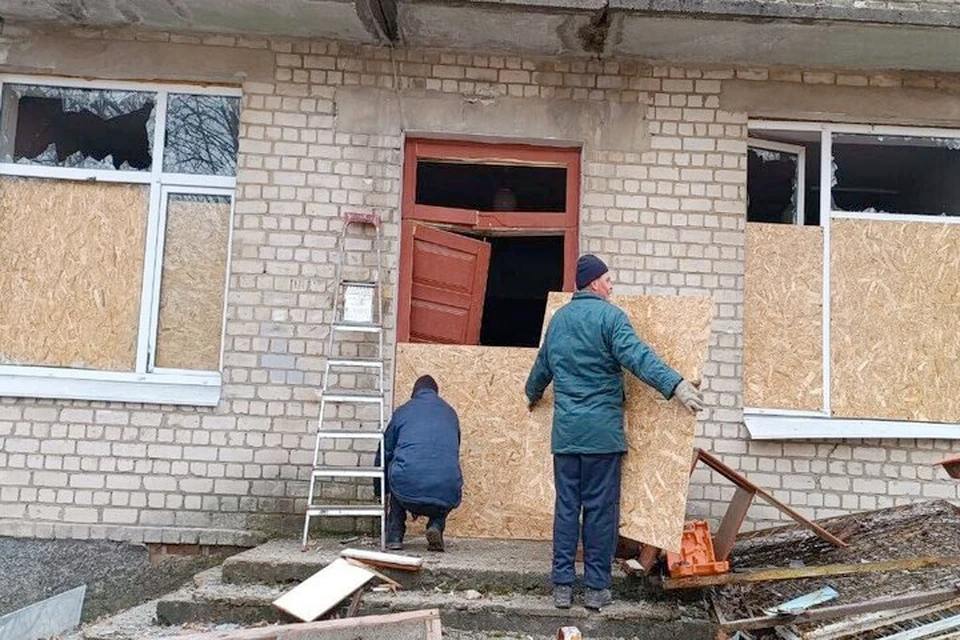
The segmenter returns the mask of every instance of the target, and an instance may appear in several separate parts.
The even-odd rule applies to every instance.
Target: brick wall
[[[390,283],[396,282],[402,140],[399,135],[344,134],[336,129],[336,90],[344,85],[438,92],[488,100],[501,96],[595,102],[643,103],[648,107],[649,148],[629,153],[587,146],[584,153],[581,247],[609,258],[621,293],[711,294],[718,306],[704,386],[708,407],[698,426],[698,444],[713,451],[788,502],[814,517],[884,506],[923,497],[957,498],[957,484],[935,480],[930,464],[953,445],[945,441],[750,442],[741,421],[740,384],[747,116],[718,109],[722,82],[731,78],[867,86],[949,86],[951,78],[849,73],[652,67],[629,61],[582,61],[372,48],[328,42],[275,41],[159,34],[84,32],[83,37],[143,38],[162,49],[164,41],[269,49],[276,55],[275,81],[244,83],[239,172],[226,336],[223,398],[217,409],[0,399],[0,534],[120,538],[159,542],[249,543],[252,531],[293,533],[300,527],[310,463],[331,296],[337,215],[345,209],[373,209],[385,216]],[[702,470],[691,488],[690,515],[718,517],[734,489]],[[369,462],[373,452],[341,449],[325,452],[330,463]],[[777,511],[758,505],[750,511],[748,527],[778,520]],[[330,497],[354,495],[354,485],[327,486]],[[395,305],[390,287],[388,326],[394,326]]]

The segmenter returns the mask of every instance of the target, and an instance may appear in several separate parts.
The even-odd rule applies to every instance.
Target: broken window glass
[[[832,191],[834,209],[842,211],[960,216],[960,183],[956,179],[960,166],[960,139],[850,134],[835,134],[833,142],[834,185]]]
[[[793,224],[796,219],[798,203],[798,155],[777,150],[755,147],[748,147],[748,222],[756,222]]]
[[[171,94],[168,99],[166,127],[166,143],[164,151],[164,172],[226,176],[236,176],[238,145],[240,100],[236,97],[180,94]]]
[[[0,161],[35,165],[113,170],[149,170],[151,166],[156,95],[148,92],[116,90],[107,90],[20,84],[5,84],[0,99]]]
[[[566,212],[566,169],[562,167],[481,164],[422,160],[417,163],[416,200],[418,204],[482,211],[527,212]]]

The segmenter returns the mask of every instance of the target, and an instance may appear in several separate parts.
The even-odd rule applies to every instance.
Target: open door
[[[400,279],[398,313],[398,341],[473,345],[479,343],[481,325],[490,257],[490,245],[485,242],[410,221],[403,221],[402,226]]]

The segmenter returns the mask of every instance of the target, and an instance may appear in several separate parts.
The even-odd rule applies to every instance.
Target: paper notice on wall
[[[373,323],[373,308],[374,288],[366,286],[355,286],[349,285],[345,287],[343,311],[343,321],[349,323]]]

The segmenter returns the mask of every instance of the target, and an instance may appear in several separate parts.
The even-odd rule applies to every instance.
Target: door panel
[[[406,221],[403,226],[398,332],[400,341],[458,344],[478,344],[491,248],[487,243],[413,222]]]

